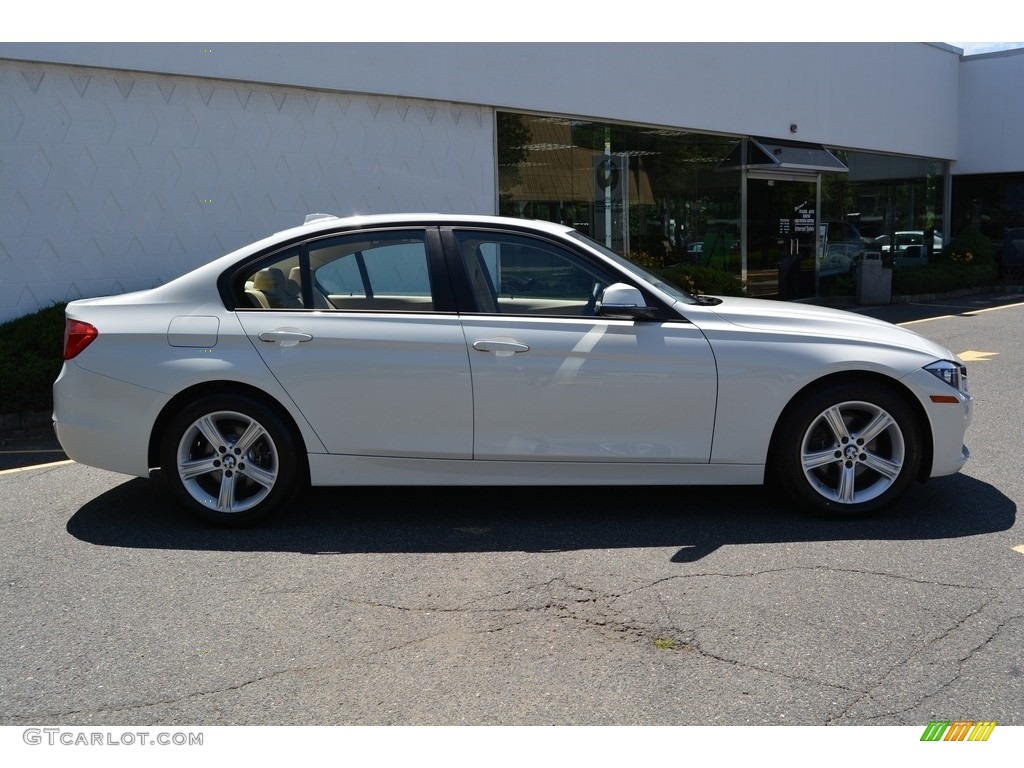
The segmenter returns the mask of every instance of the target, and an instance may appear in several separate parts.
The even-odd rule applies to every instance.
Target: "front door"
[[[698,328],[684,321],[613,320],[598,315],[603,289],[618,279],[600,266],[553,243],[530,237],[478,230],[454,231],[453,251],[458,253],[473,285],[476,309],[461,316],[473,378],[474,456],[477,460],[704,463],[709,462],[717,399],[717,369],[710,345]]]
[[[798,180],[791,177],[770,178],[750,177],[747,181],[747,274],[749,295],[761,298],[797,299],[816,295],[815,272],[817,244],[817,180]]]

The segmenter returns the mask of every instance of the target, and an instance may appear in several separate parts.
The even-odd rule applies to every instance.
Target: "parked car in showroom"
[[[806,508],[837,516],[871,513],[896,501],[914,481],[958,472],[969,456],[963,440],[973,411],[964,366],[953,353],[909,330],[856,314],[784,302],[689,295],[567,226],[544,222],[470,215],[409,214],[341,218],[313,215],[307,223],[260,240],[152,290],[71,302],[66,309],[65,363],[54,385],[54,428],[68,457],[85,464],[144,478],[158,467],[177,500],[199,518],[217,524],[247,524],[286,507],[299,489],[311,485],[623,485],[758,484],[772,480]]]
[[[858,260],[868,248],[867,242],[855,225],[847,222],[827,222],[822,225],[825,233],[818,270],[819,277],[834,275],[853,275]]]
[[[922,229],[914,231],[898,231],[891,235],[882,235],[874,238],[875,248],[887,253],[893,250],[893,241],[895,238],[896,252],[902,252],[913,246],[922,246],[925,242],[925,233]],[[938,253],[943,249],[943,241],[942,234],[938,232],[932,232],[932,246],[933,252]]]
[[[943,247],[942,233],[934,232],[931,238],[931,249],[930,254],[926,246],[925,232],[921,230],[915,231],[898,231],[891,235],[883,235],[875,238],[875,248],[886,254],[893,254],[893,262],[897,267],[906,266],[917,266],[929,263],[929,255],[940,254]],[[895,249],[892,247],[895,239]]]

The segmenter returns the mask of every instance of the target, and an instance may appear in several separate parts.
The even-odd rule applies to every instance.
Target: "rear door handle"
[[[275,342],[279,343],[284,347],[289,347],[294,346],[301,342],[306,342],[312,340],[312,335],[295,329],[287,328],[281,328],[270,331],[261,332],[257,337],[264,342]]]

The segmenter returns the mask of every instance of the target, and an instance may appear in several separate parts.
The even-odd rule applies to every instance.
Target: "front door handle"
[[[498,356],[503,357],[510,356],[515,354],[529,351],[529,346],[513,339],[503,338],[496,338],[494,339],[486,339],[474,341],[472,346],[475,350],[483,352],[494,352]]]
[[[312,335],[292,328],[281,328],[273,330],[261,332],[257,337],[264,342],[276,342],[280,343],[282,347],[289,347],[294,346],[301,342],[306,342],[312,340]]]

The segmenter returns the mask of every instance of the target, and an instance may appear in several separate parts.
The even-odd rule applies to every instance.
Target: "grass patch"
[[[58,303],[32,313],[0,324],[0,413],[23,413],[52,410],[52,385],[62,367],[62,349],[65,320],[64,311],[66,304]]]

